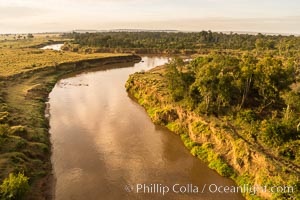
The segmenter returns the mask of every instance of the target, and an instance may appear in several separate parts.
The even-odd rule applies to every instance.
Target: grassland
[[[0,40],[0,77],[5,77],[12,76],[16,74],[22,73],[38,69],[48,67],[55,67],[63,63],[77,62],[80,61],[121,55],[125,55],[123,54],[96,53],[90,54],[81,54],[72,52],[68,52],[47,50],[43,50],[31,47],[40,46],[49,44],[62,43],[70,39],[60,37],[56,34],[35,34],[33,39],[14,39],[15,35],[1,35]],[[26,36],[21,35],[22,38]]]
[[[24,72],[41,68],[48,67],[54,67],[59,65],[63,63],[76,62],[83,60],[87,60],[91,59],[109,57],[113,56],[124,55],[125,54],[111,54],[107,53],[85,54],[81,54],[70,52],[63,52],[48,50],[44,50],[28,48],[18,49],[4,49],[0,49],[0,76],[5,77]]]
[[[42,199],[51,196],[51,165],[50,160],[51,148],[48,131],[48,122],[45,116],[46,101],[49,93],[56,82],[60,77],[66,74],[89,68],[112,63],[132,62],[137,61],[139,57],[126,54],[82,54],[66,52],[59,52],[48,50],[43,50],[25,47],[48,43],[51,38],[37,38],[30,41],[20,40],[0,42],[0,146],[0,183],[12,173],[16,174],[20,171],[28,177],[31,188],[28,195],[29,199]],[[1,197],[1,188],[0,190],[0,199],[4,199],[7,197]],[[62,40],[62,38],[53,38]]]
[[[25,48],[41,46],[49,44],[59,43],[63,43],[69,41],[70,41],[70,39],[61,37],[59,34],[32,34],[33,38],[28,38],[27,34],[0,34],[0,49],[5,48],[15,49],[18,48]]]

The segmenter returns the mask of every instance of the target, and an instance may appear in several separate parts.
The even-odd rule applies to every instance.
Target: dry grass
[[[60,41],[65,42],[63,41],[68,41],[71,39],[63,38],[58,34],[33,34],[34,38],[30,39],[27,38],[27,34],[0,34],[0,49],[3,48],[9,48],[13,49],[20,48],[24,48],[38,45],[42,44],[46,44],[50,42],[48,41]]]
[[[55,66],[62,63],[71,62],[76,62],[76,61],[100,58],[113,56],[117,56],[118,54],[103,53],[91,54],[81,54],[70,52],[60,52],[49,50],[31,49],[25,48],[27,49],[0,49],[0,76],[8,76],[16,74],[22,72],[44,67]]]

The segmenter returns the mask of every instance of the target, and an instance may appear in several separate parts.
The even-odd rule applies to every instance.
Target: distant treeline
[[[81,46],[86,46],[102,48],[131,48],[140,49],[142,48],[166,50],[164,49],[177,50],[188,50],[195,51],[199,49],[215,49],[254,50],[276,50],[283,52],[294,50],[300,50],[300,37],[293,36],[271,35],[267,35],[259,34],[255,35],[245,34],[237,34],[235,33],[227,34],[208,31],[203,31],[201,32],[192,32],[188,33],[182,32],[114,32],[88,33],[77,33],[75,32],[64,35],[67,37],[71,37],[75,43]]]

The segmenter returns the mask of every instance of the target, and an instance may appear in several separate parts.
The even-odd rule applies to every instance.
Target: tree
[[[261,112],[267,107],[280,101],[280,91],[288,89],[288,86],[294,81],[290,75],[293,69],[289,67],[284,66],[282,61],[279,59],[271,56],[267,56],[261,59],[260,59],[256,66],[254,75],[255,77],[254,86],[256,90],[257,90],[261,100],[260,103],[261,103],[260,112]]]
[[[29,33],[28,35],[27,33],[27,38],[30,39],[34,38],[33,34]]]
[[[29,189],[29,185],[28,182],[29,178],[24,175],[23,173],[19,173],[16,175],[12,173],[10,173],[8,178],[4,179],[4,180],[1,186],[0,184],[0,189],[1,199],[6,200],[18,200],[23,198],[26,193]]]
[[[167,65],[166,77],[168,81],[169,90],[170,90],[172,97],[175,101],[179,101],[179,100],[183,99],[185,91],[184,90],[184,82],[182,78],[182,76],[183,60],[179,58],[175,58],[168,64]],[[178,69],[179,67],[180,71]]]
[[[244,54],[242,57],[242,61],[240,65],[241,75],[240,74],[241,85],[242,95],[242,99],[238,108],[240,110],[243,106],[247,99],[249,92],[251,88],[250,88],[252,84],[254,72],[256,65],[257,61],[255,57],[252,55],[248,53],[249,54]]]

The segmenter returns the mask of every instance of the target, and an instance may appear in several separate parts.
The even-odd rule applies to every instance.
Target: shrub
[[[224,160],[220,158],[215,158],[217,159],[213,160],[209,163],[209,167],[212,169],[214,169],[221,175],[225,177],[229,177],[233,175],[234,175],[234,171],[233,171],[232,167],[230,167]]]
[[[287,143],[283,146],[279,147],[278,151],[279,155],[283,156],[291,160],[295,160],[300,157],[300,141],[294,140],[296,141],[292,141]]]
[[[189,136],[186,134],[181,134],[180,136],[185,146],[190,150],[195,146],[199,145],[198,144],[191,140]]]
[[[177,134],[184,134],[185,130],[186,131],[184,127],[178,122],[171,122],[167,124],[166,127],[171,131]]]
[[[202,147],[203,146],[194,146],[191,151],[191,153],[192,155],[197,157],[201,159],[202,160],[207,161],[208,159],[208,151],[207,149]]]
[[[244,110],[239,112],[237,117],[242,120],[246,122],[250,123],[256,120],[256,115],[254,111],[252,110]]]
[[[285,142],[296,137],[297,136],[296,129],[294,129],[288,125],[283,123],[272,121],[263,120],[261,123],[261,128],[260,126],[261,131],[261,135],[260,136],[263,142],[268,145],[271,146],[279,146],[283,144]]]
[[[237,177],[236,181],[239,186],[242,186],[247,185],[252,186],[253,184],[252,185],[253,181],[253,177],[251,175],[250,176],[248,172],[246,172],[241,175]]]
[[[5,179],[0,187],[1,200],[13,200],[22,199],[25,195],[29,189],[29,185],[28,182],[29,178],[24,175],[23,173],[19,173],[16,175],[12,173],[10,173],[8,178]]]

